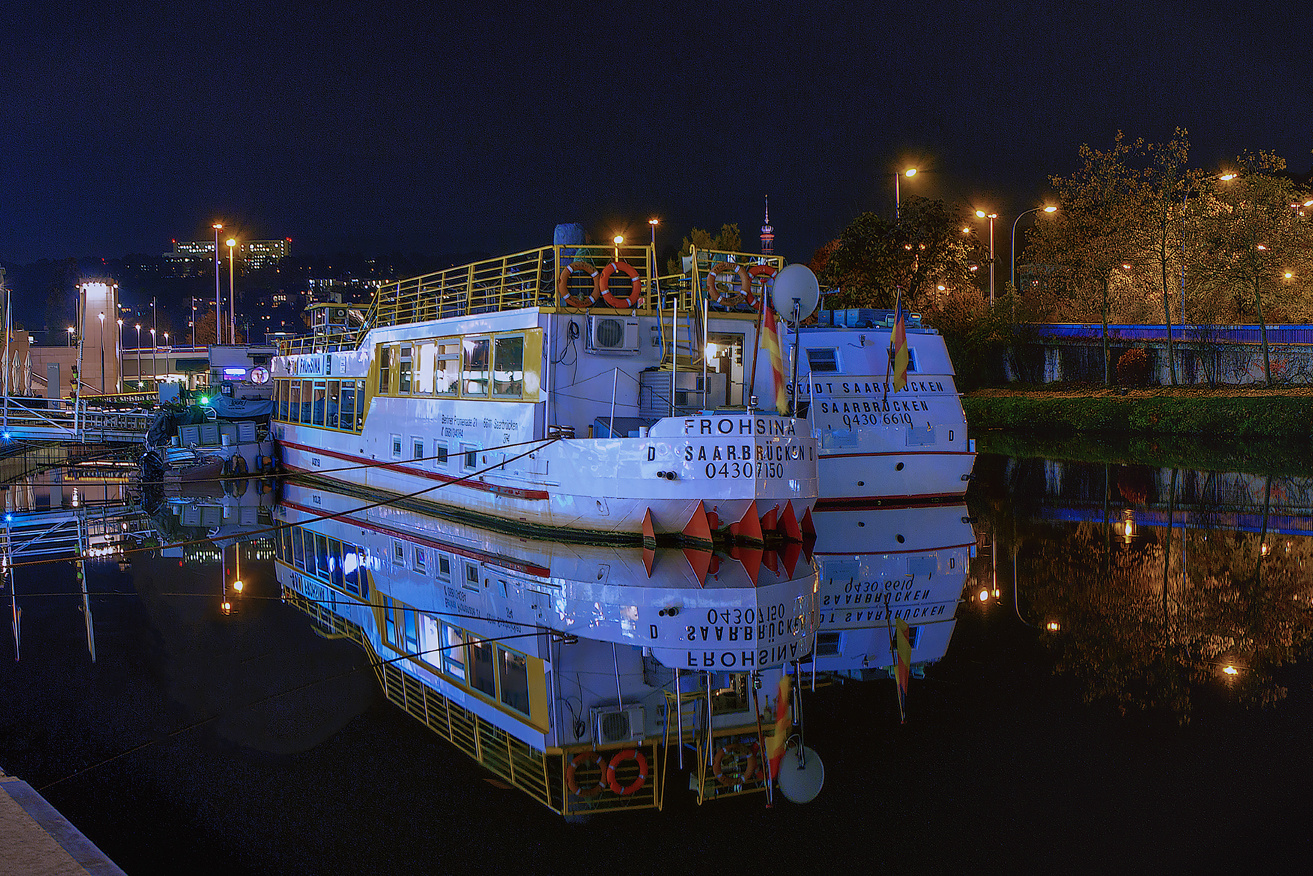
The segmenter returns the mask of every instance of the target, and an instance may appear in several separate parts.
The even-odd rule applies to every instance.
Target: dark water
[[[866,873],[880,868],[1018,870],[1170,869],[1281,860],[1308,847],[1304,801],[1313,773],[1308,747],[1313,688],[1309,662],[1313,490],[1301,478],[981,458],[969,503],[978,545],[948,653],[911,684],[908,722],[900,726],[892,681],[848,682],[805,695],[807,741],[826,761],[826,785],[814,804],[765,807],[759,795],[697,806],[672,767],[663,810],[609,815],[572,825],[515,791],[495,787],[476,764],[384,700],[358,646],[316,636],[306,616],[280,602],[267,547],[243,544],[242,575],[248,586],[234,615],[220,613],[220,568],[193,549],[181,558],[136,554],[128,572],[109,559],[87,562],[97,660],[89,659],[80,588],[68,561],[15,569],[22,618],[21,661],[13,662],[12,640],[0,645],[0,767],[30,782],[129,873],[574,872],[584,869],[655,872],[800,868]]]

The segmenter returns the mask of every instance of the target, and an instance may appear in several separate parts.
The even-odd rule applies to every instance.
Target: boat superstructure
[[[817,445],[807,421],[754,407],[745,368],[758,347],[756,311],[707,314],[696,307],[695,289],[659,291],[654,280],[653,248],[559,244],[431,274],[384,287],[366,313],[331,304],[317,308],[314,337],[287,342],[272,366],[278,403],[274,428],[284,467],[326,483],[345,483],[422,503],[432,512],[528,534],[597,542],[634,543],[643,538],[708,542],[740,531],[797,541],[817,496]],[[710,375],[702,363],[709,338],[727,352],[729,362]],[[748,285],[766,283],[780,262],[762,258]]]
[[[817,438],[821,502],[823,508],[876,502],[900,504],[958,499],[965,494],[975,460],[974,441],[968,438],[965,415],[954,381],[954,371],[942,336],[913,313],[907,316],[905,333],[909,352],[906,387],[897,390],[892,384],[890,366],[894,311],[854,309],[819,311],[816,324],[804,325],[786,335],[788,354],[797,353],[795,395]],[[765,392],[769,375],[758,375],[758,392]]]

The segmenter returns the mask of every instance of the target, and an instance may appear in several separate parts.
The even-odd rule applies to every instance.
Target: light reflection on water
[[[1232,739],[1244,739],[1276,758],[1295,752],[1309,713],[1307,674],[1293,676],[1308,641],[1309,483],[1298,478],[981,457],[967,509],[889,510],[831,520],[832,551],[818,550],[820,598],[843,599],[843,578],[900,582],[909,566],[897,543],[937,546],[949,591],[928,587],[924,611],[951,605],[924,625],[908,700],[909,722],[900,726],[881,619],[834,615],[822,629],[817,662],[845,679],[806,698],[808,739],[827,763],[827,785],[815,803],[765,814],[756,798],[698,805],[677,779],[667,785],[665,811],[604,816],[567,830],[558,817],[519,793],[495,788],[476,764],[383,698],[365,653],[352,641],[322,638],[307,616],[281,603],[268,540],[239,545],[243,594],[231,593],[241,529],[256,530],[276,521],[253,500],[224,517],[222,504],[169,507],[151,517],[134,507],[135,493],[82,481],[78,493],[123,509],[118,532],[194,543],[159,553],[134,553],[122,571],[116,554],[86,563],[97,662],[91,663],[83,604],[70,562],[15,569],[22,609],[23,659],[0,679],[10,715],[0,726],[0,766],[42,787],[49,798],[132,873],[186,860],[197,872],[404,871],[420,860],[446,870],[468,861],[473,847],[490,870],[523,871],[524,842],[507,841],[506,822],[524,825],[539,861],[549,869],[625,845],[638,859],[691,867],[721,850],[706,837],[728,829],[752,847],[769,845],[782,823],[817,837],[874,800],[904,801],[880,818],[933,866],[972,862],[979,847],[945,828],[978,818],[980,802],[1004,793],[1027,835],[998,843],[1020,866],[1089,851],[1070,826],[1125,812],[1121,840],[1145,859],[1191,860],[1186,826],[1241,794],[1262,802],[1274,779]],[[70,477],[55,492],[30,481],[8,491],[11,509],[71,506]],[[1217,788],[1204,764],[1226,758],[1235,773],[1253,777]],[[805,843],[775,850],[762,861],[814,863]],[[1124,770],[1146,743],[1155,753],[1154,770],[1138,776]],[[1182,732],[1189,728],[1227,728],[1214,747]],[[1309,769],[1294,765],[1275,790],[1301,785]],[[361,818],[393,825],[431,824],[434,828],[363,829]],[[675,845],[646,841],[668,829],[690,839]],[[469,840],[457,850],[439,840],[454,828]],[[1176,810],[1171,817],[1137,802],[1151,797]],[[896,570],[880,558],[900,555]]]

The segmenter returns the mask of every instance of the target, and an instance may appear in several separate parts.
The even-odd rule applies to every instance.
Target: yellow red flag
[[[906,329],[903,309],[899,306],[896,311],[891,343],[894,351],[893,384],[895,391],[901,391],[907,385],[907,373],[909,361],[909,353],[906,336]]]
[[[762,330],[762,345],[769,355],[771,368],[776,410],[783,416],[788,410],[783,367],[782,348],[775,314],[768,302],[763,302],[764,309]]]
[[[785,672],[780,678],[776,708],[776,720],[774,733],[767,745],[770,768],[770,775],[772,779],[777,775],[786,749],[786,744],[792,724],[790,713],[791,678]]]

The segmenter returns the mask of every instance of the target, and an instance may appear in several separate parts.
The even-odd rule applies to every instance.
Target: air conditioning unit
[[[629,318],[616,316],[588,315],[587,350],[597,353],[637,353],[639,348],[639,321],[635,318]]]
[[[644,723],[645,719],[643,705],[633,705],[620,708],[590,709],[595,735],[595,744],[600,745],[642,740],[645,735]]]

